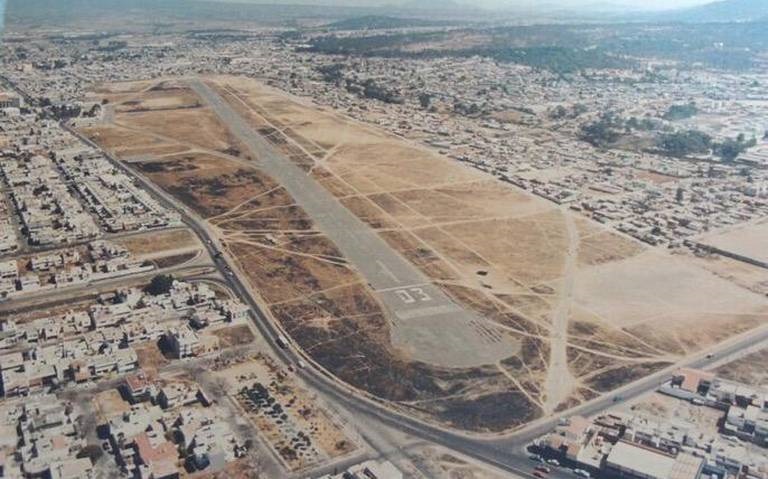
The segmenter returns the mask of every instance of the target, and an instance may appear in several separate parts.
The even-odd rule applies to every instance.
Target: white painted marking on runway
[[[396,283],[400,283],[400,280],[382,261],[378,260],[376,262],[380,269]]]

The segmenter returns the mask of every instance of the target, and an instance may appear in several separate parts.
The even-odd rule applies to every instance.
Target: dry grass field
[[[763,265],[768,265],[768,250],[765,245],[768,244],[768,220],[764,219],[757,222],[708,235],[699,240],[701,243],[736,257],[748,259]]]
[[[747,355],[718,367],[714,372],[719,377],[752,385],[768,387],[768,370],[766,370],[765,365],[768,360],[768,349],[760,349]]]
[[[392,321],[369,287],[280,185],[258,169],[258,159],[239,145],[204,105],[199,105],[185,86],[170,82],[110,87],[98,95],[127,107],[116,111],[113,123],[86,132],[122,158],[131,158],[140,150],[149,157],[132,165],[207,220],[277,319],[297,343],[319,363],[346,382],[444,423],[471,430],[504,430],[583,401],[659,369],[731,335],[754,327],[768,319],[768,300],[694,264],[690,259],[658,252],[431,151],[288,96],[246,78],[218,77],[208,80],[221,96],[288,158],[313,177],[459,304],[478,312],[480,321],[501,329],[518,344],[517,353],[497,363],[469,369],[447,369],[412,360],[392,346]]]
[[[525,393],[545,411],[560,408],[595,394],[607,391],[738,333],[749,330],[768,319],[767,299],[697,266],[687,259],[656,251],[583,218],[577,218],[547,202],[442,157],[429,150],[296,99],[254,81],[240,78],[218,77],[211,80],[234,107],[260,127],[284,132],[272,145],[280,149],[303,150],[302,165],[311,164],[310,172],[349,208],[460,302],[476,309],[489,318],[567,357],[567,371],[549,355]],[[570,386],[552,388],[544,378],[555,374]]]
[[[143,82],[137,85],[125,84],[102,89],[99,98],[107,98],[111,105],[129,103],[123,111],[116,108],[112,122],[84,130],[89,136],[204,218],[275,316],[298,344],[321,364],[346,382],[429,417],[464,428],[499,430],[518,425],[540,415],[541,411],[516,384],[535,384],[534,373],[522,366],[522,361],[511,361],[508,366],[493,365],[475,370],[443,370],[409,360],[390,344],[390,320],[359,274],[348,265],[332,242],[314,228],[313,222],[282,187],[255,166],[246,153],[222,149],[218,142],[198,141],[187,126],[162,123],[174,104],[186,115],[200,115],[193,124],[212,120],[205,107],[194,105],[185,89]],[[127,239],[125,244],[140,255],[152,248],[142,237]],[[186,245],[188,239],[175,234],[158,239],[160,245],[175,242]],[[138,122],[135,109],[147,104],[145,97],[150,97],[153,107],[146,108]],[[329,176],[327,184],[330,189],[336,180]],[[213,131],[221,131],[221,125],[213,124]],[[339,193],[344,185],[336,182]]]

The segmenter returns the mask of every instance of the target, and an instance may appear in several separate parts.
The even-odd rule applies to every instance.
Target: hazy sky
[[[634,9],[671,9],[709,3],[716,0],[453,0],[457,3],[480,6],[487,8],[496,8],[513,7],[535,10],[544,6],[548,7],[557,6],[573,7],[588,6],[610,6],[619,7],[624,6]],[[333,4],[351,6],[380,6],[395,5],[414,2],[414,0],[217,0],[220,1],[239,2],[285,4]],[[431,4],[438,4],[440,0],[426,0]]]
[[[489,6],[517,6],[534,7],[539,4],[556,4],[570,6],[598,5],[602,4],[619,6],[623,5],[637,7],[672,8],[686,7],[701,4],[707,3],[711,0],[546,0],[542,1],[524,0],[480,0],[478,3]]]

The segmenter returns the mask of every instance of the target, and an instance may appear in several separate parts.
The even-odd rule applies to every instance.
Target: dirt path
[[[562,214],[566,228],[568,240],[568,247],[566,252],[561,285],[559,289],[557,301],[552,311],[550,341],[550,356],[546,379],[544,383],[545,400],[544,407],[545,414],[550,414],[554,412],[559,404],[567,399],[573,391],[576,381],[568,367],[567,355],[568,337],[568,327],[578,262],[579,243],[580,241],[579,234],[571,214],[564,210]]]

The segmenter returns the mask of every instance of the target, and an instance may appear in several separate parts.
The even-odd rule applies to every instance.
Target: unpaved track
[[[558,289],[558,299],[552,311],[551,321],[552,325],[550,336],[550,356],[544,388],[545,394],[544,413],[549,414],[554,412],[559,404],[568,398],[573,391],[576,382],[568,367],[567,355],[568,337],[568,327],[571,311],[578,261],[580,237],[572,215],[565,210],[561,210],[566,228],[568,244],[560,287]]]

